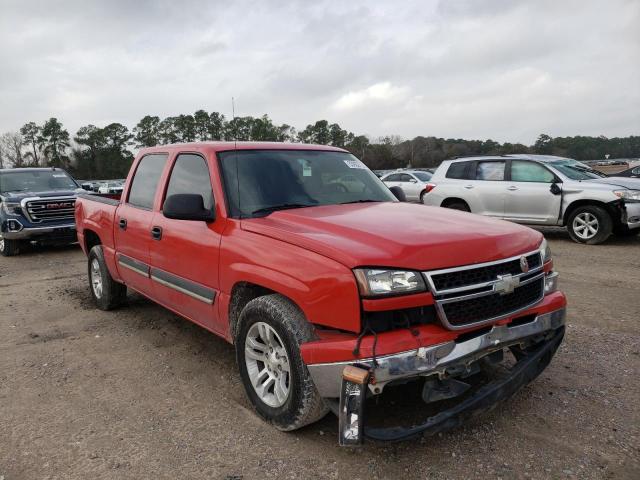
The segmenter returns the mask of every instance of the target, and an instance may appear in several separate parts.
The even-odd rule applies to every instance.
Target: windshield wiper
[[[308,207],[317,206],[317,203],[310,204],[288,203],[283,204],[275,205],[272,206],[265,207],[252,211],[251,214],[252,216],[256,215],[265,214],[265,216],[275,211],[291,209]]]
[[[381,200],[369,199],[361,199],[359,200],[350,201],[346,202],[342,202],[340,203],[341,205],[359,203],[377,203],[382,202]]]

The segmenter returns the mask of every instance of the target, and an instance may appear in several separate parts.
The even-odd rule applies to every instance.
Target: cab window
[[[152,209],[155,195],[167,158],[167,154],[150,154],[145,156],[140,160],[133,178],[127,201],[130,205],[146,209]]]
[[[476,180],[495,181],[504,181],[505,161],[481,161],[477,163],[476,172]]]
[[[526,182],[553,183],[555,180],[555,175],[546,168],[538,163],[534,162],[513,160],[511,164],[511,180],[515,182]]]
[[[180,154],[177,158],[173,167],[167,189],[166,197],[176,194],[200,194],[203,198],[204,205],[205,209],[209,210],[213,209],[214,201],[209,171],[205,159],[199,155],[195,154]]]

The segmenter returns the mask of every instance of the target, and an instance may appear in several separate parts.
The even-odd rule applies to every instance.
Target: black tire
[[[257,298],[249,302],[241,312],[235,340],[236,356],[241,378],[248,397],[257,412],[262,418],[282,431],[292,431],[319,420],[327,414],[328,409],[313,382],[300,354],[299,345],[314,338],[313,328],[298,307],[282,295],[273,294]],[[245,340],[252,326],[258,322],[266,323],[276,332],[284,345],[289,361],[289,393],[283,405],[278,407],[271,407],[259,397],[251,382],[245,356]]]
[[[122,305],[126,300],[127,290],[126,286],[113,280],[105,263],[102,247],[98,245],[92,248],[88,257],[88,276],[91,295],[97,307],[102,310],[108,311]],[[97,273],[101,281],[101,288],[99,292],[92,278],[92,271],[94,262],[97,262]]]
[[[453,201],[446,204],[445,207],[446,208],[462,211],[466,212],[470,212],[470,208],[469,207],[465,202],[459,201]]]
[[[593,245],[602,243],[608,239],[612,233],[613,229],[613,222],[611,217],[605,209],[596,205],[584,205],[576,208],[571,212],[566,225],[570,236],[574,242]],[[580,227],[576,220],[579,217],[585,217],[590,218],[595,217],[597,223],[592,226],[596,229],[595,234],[591,233],[585,233]],[[594,235],[587,237],[584,235]]]
[[[424,198],[427,192],[423,191],[422,193],[421,191],[420,198],[420,203],[422,204],[426,203],[424,201]]]
[[[19,240],[8,239],[0,238],[0,254],[3,256],[8,257],[17,255],[20,251],[20,246],[21,244]]]

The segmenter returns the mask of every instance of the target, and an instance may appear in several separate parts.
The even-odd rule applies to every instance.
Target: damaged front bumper
[[[309,365],[309,370],[317,387],[339,418],[339,440],[341,445],[358,445],[366,438],[384,441],[396,441],[422,434],[432,434],[458,426],[472,415],[488,409],[498,401],[508,398],[523,386],[535,379],[546,367],[563,339],[566,310],[562,308],[535,317],[532,321],[517,325],[501,325],[467,340],[458,342],[454,341],[387,356],[351,362]],[[387,385],[421,377],[431,377],[435,382],[450,381],[464,384],[453,379],[462,378],[474,369],[490,366],[492,354],[499,355],[507,348],[511,349],[516,361],[510,368],[499,367],[498,371],[472,393],[460,397],[459,403],[428,418],[421,423],[408,427],[373,427],[366,424],[365,402],[368,396],[379,395]],[[353,378],[358,369],[367,374],[360,376],[366,380],[359,382]]]

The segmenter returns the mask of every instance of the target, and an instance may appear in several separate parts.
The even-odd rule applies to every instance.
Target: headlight
[[[21,210],[20,203],[12,203],[5,201],[1,202],[2,208],[5,213],[13,215],[17,215],[21,214]]]
[[[547,240],[543,238],[543,240],[539,248],[541,254],[542,262],[543,264],[550,260],[551,260],[551,251],[549,246]]]
[[[363,297],[421,292],[426,290],[426,286],[420,272],[410,271],[375,269],[355,269],[354,273],[356,277],[360,292]]]
[[[616,190],[612,192],[618,197],[623,199],[628,202],[640,202],[640,190],[624,189],[626,190]]]

